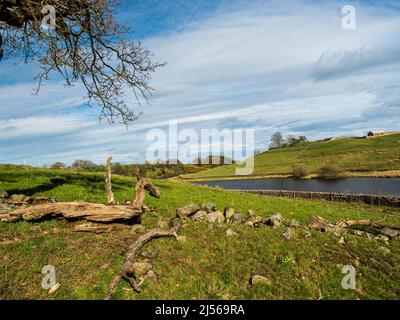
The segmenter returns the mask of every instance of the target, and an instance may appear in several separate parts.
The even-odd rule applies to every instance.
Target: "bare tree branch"
[[[174,221],[174,227],[170,230],[154,229],[143,235],[138,238],[129,248],[123,265],[118,273],[109,285],[109,288],[105,300],[111,300],[115,290],[118,284],[122,278],[128,280],[134,289],[138,291],[138,287],[135,282],[131,282],[130,278],[127,277],[127,273],[133,262],[136,255],[140,248],[148,242],[155,238],[166,237],[173,237],[178,238],[177,234],[179,231],[181,226],[178,221]]]
[[[114,0],[2,0],[0,7],[0,60],[3,55],[22,58],[26,62],[34,62],[38,64],[41,70],[37,77],[38,82],[37,93],[53,71],[63,78],[66,86],[72,86],[77,82],[82,84],[87,93],[85,98],[89,106],[96,105],[101,107],[100,119],[106,119],[111,123],[118,121],[128,125],[135,121],[142,114],[134,112],[123,100],[128,88],[132,91],[138,104],[149,101],[153,90],[149,83],[151,75],[162,63],[152,62],[152,55],[141,43],[127,40],[131,31],[127,26],[118,24],[115,20],[115,10],[119,4]],[[56,10],[56,30],[45,30],[40,26],[43,18],[42,9],[44,5],[52,5]],[[5,50],[1,49],[3,45]]]

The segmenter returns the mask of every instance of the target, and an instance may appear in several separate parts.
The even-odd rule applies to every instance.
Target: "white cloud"
[[[400,56],[400,47],[394,48],[379,48],[369,49],[362,48],[352,51],[344,50],[333,52],[327,52],[323,53],[314,66],[312,72],[312,77],[317,80],[340,76],[352,75],[357,72],[363,71],[367,69],[396,64],[400,64],[399,58]]]
[[[398,86],[400,80],[399,65],[391,63],[399,52],[400,19],[394,12],[383,8],[372,9],[360,3],[356,5],[358,16],[357,30],[347,31],[341,28],[341,5],[295,1],[288,3],[259,1],[248,5],[246,10],[223,12],[201,21],[196,22],[180,31],[144,40],[159,60],[169,64],[157,72],[152,82],[156,90],[152,105],[141,109],[146,114],[128,131],[122,127],[99,126],[96,120],[97,108],[90,112],[75,109],[81,102],[80,87],[65,89],[58,84],[48,83],[38,98],[30,95],[33,83],[22,83],[0,87],[0,154],[7,154],[7,159],[21,159],[25,157],[48,162],[55,160],[71,161],[76,158],[89,158],[100,162],[111,154],[116,158],[142,160],[146,147],[145,139],[146,131],[152,128],[165,128],[171,120],[177,120],[181,128],[232,128],[251,127],[256,129],[259,149],[266,147],[269,134],[278,129],[287,133],[305,134],[313,138],[335,135],[357,134],[371,128],[394,129],[400,121]],[[34,130],[40,141],[29,135],[30,130]],[[128,101],[134,101],[133,96],[128,96]],[[46,151],[41,146],[46,141]],[[324,81],[313,81],[324,77]]]

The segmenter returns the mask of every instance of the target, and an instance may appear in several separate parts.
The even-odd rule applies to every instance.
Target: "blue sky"
[[[154,53],[155,59],[168,63],[154,75],[151,84],[156,90],[150,106],[135,106],[136,110],[145,113],[130,129],[97,122],[98,110],[82,106],[83,89],[79,86],[65,88],[58,78],[46,83],[39,96],[32,96],[36,71],[35,65],[14,64],[14,60],[3,60],[0,65],[0,163],[25,163],[36,165],[58,161],[70,163],[75,159],[82,158],[102,163],[108,155],[113,155],[115,161],[128,162],[144,161],[147,147],[146,135],[150,129],[166,129],[169,121],[176,120],[180,130],[189,129],[199,130],[208,128],[225,129],[251,128],[255,130],[256,147],[263,150],[268,147],[270,134],[278,130],[286,134],[305,135],[312,139],[345,135],[360,135],[374,129],[400,131],[400,1],[297,1],[205,0],[190,1],[180,0],[143,0],[139,1],[124,1],[117,18],[133,26],[133,39],[142,41]],[[357,15],[357,26],[355,30],[344,30],[341,25],[342,5],[354,5]],[[135,101],[131,95],[127,95],[127,101]]]

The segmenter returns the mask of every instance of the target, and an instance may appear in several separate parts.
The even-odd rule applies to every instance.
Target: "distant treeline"
[[[232,159],[222,156],[211,156],[201,159],[194,159],[192,164],[184,164],[175,158],[167,161],[163,160],[158,160],[153,163],[147,162],[143,164],[122,164],[118,162],[114,162],[111,166],[113,174],[128,176],[133,176],[137,166],[139,168],[140,174],[144,177],[157,179],[161,179],[173,177],[185,174],[191,174],[210,169],[221,165],[236,163]],[[83,160],[79,159],[74,161],[72,165],[68,167],[68,166],[61,162],[57,162],[49,166],[44,166],[50,169],[61,170],[70,168],[78,171],[93,172],[105,172],[106,168],[105,165],[99,165],[89,160]]]

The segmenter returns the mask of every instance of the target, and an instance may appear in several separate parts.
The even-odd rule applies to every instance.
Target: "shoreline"
[[[244,180],[248,180],[271,179],[282,179],[293,178],[292,174],[273,174],[269,175],[260,175],[238,176],[216,176],[200,178],[188,178],[181,176],[175,177],[183,181],[193,182],[214,181],[221,181]],[[400,170],[389,170],[385,171],[381,171],[359,172],[347,172],[339,179],[354,178],[400,178]],[[300,180],[318,179],[319,178],[318,174],[312,174]]]

